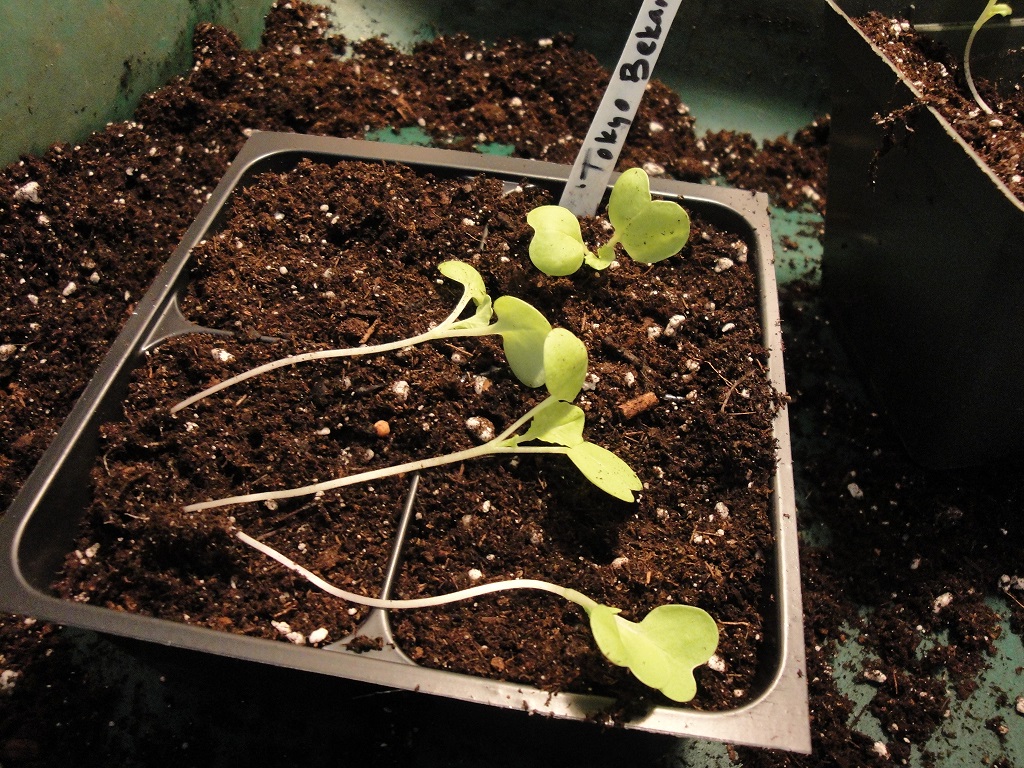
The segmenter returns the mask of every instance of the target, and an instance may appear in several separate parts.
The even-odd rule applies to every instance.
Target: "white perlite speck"
[[[946,592],[935,598],[932,605],[933,614],[937,614],[942,610],[947,607],[952,603],[954,598],[952,593]]]
[[[863,492],[857,483],[850,483],[847,485],[847,489],[851,497],[855,499],[861,499],[865,496]]]
[[[483,576],[482,572],[478,569],[474,568],[468,571],[468,576],[471,581],[475,582],[480,580]]]
[[[14,192],[13,197],[15,201],[22,202],[27,201],[40,204],[41,200],[39,194],[40,184],[35,181],[31,181],[20,187]]]
[[[718,258],[713,269],[717,274],[732,268],[734,265],[734,261],[727,257]]]
[[[271,621],[271,625],[278,633],[282,635],[286,635],[291,632],[291,627],[287,622],[279,621]]]
[[[3,670],[0,674],[0,692],[7,694],[12,692],[15,686],[16,681],[20,673],[13,670]]]
[[[677,314],[670,317],[663,331],[663,335],[670,337],[675,336],[679,328],[685,321],[685,316],[681,314]]]
[[[77,291],[77,284],[73,281],[69,281],[62,291],[62,295],[65,297],[69,297]]]
[[[1018,714],[1024,715],[1024,696],[1017,696],[1015,703],[1015,709]]]
[[[308,637],[308,642],[311,644],[317,644],[322,642],[327,639],[329,633],[327,629],[321,627],[311,633]]]
[[[489,389],[492,383],[490,379],[484,376],[478,375],[473,377],[473,387],[475,394],[479,395],[482,394]]]
[[[492,422],[484,417],[474,416],[468,418],[465,423],[467,430],[476,438],[483,443],[490,441],[496,436],[496,431]]]
[[[223,348],[211,348],[211,355],[216,362],[227,363],[235,360],[235,356]]]
[[[16,345],[8,343],[0,345],[0,361],[6,361],[18,351]]]
[[[410,390],[410,386],[408,382],[404,380],[399,380],[394,383],[391,388],[391,392],[395,395],[399,402],[405,402],[408,398]]]
[[[710,669],[723,674],[726,670],[726,665],[724,659],[714,653],[707,661],[707,665]]]
[[[864,679],[870,682],[880,684],[886,683],[887,677],[882,671],[875,669],[869,669],[864,671],[863,675]]]

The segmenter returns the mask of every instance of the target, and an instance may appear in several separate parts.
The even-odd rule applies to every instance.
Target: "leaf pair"
[[[601,652],[614,664],[628,668],[643,683],[662,692],[674,701],[687,702],[696,695],[696,683],[693,671],[696,667],[707,662],[717,647],[719,635],[716,622],[707,612],[697,607],[677,604],[660,606],[652,610],[639,624],[619,617],[620,610],[596,603],[589,605],[580,603],[588,614],[593,635]]]
[[[686,212],[676,201],[652,200],[648,176],[642,169],[634,168],[622,173],[613,187],[608,206],[608,217],[614,229],[611,239],[599,248],[596,255],[587,248],[583,240],[579,222],[573,213],[564,207],[553,205],[541,206],[530,211],[526,220],[535,231],[529,247],[530,260],[544,273],[554,276],[570,275],[585,263],[596,270],[607,268],[615,258],[615,245],[621,243],[632,259],[644,263],[656,263],[679,252],[689,239],[690,221]]]

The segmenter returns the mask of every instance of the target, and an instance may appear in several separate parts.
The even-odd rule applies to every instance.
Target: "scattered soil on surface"
[[[196,30],[196,69],[144,100],[133,122],[116,124],[75,146],[62,145],[0,171],[0,499],[11,502],[122,325],[251,130],[266,129],[361,137],[366,130],[419,124],[441,144],[507,142],[518,155],[568,163],[574,155],[592,108],[575,97],[600,92],[607,74],[568,38],[487,46],[462,38],[440,39],[403,54],[376,40],[355,45],[322,35],[326,20],[312,7],[294,2],[271,11],[263,46],[242,51],[229,33],[207,25]],[[1000,628],[991,600],[998,600],[1018,633],[1023,619],[1019,509],[1024,498],[1019,467],[934,474],[913,466],[859,390],[832,339],[813,279],[781,287],[803,548],[802,567],[814,755],[807,757],[744,749],[733,752],[744,766],[888,766],[942,733],[943,711],[970,693]],[[338,756],[371,757],[379,764],[479,765],[653,763],[676,747],[671,740],[586,729],[312,677],[254,675],[247,666],[214,671],[194,658],[135,669],[123,649],[30,618],[0,618],[4,696],[0,696],[0,761],[5,766],[47,766],[73,758],[77,764],[335,764]],[[694,135],[692,117],[674,94],[655,82],[626,145],[621,168],[653,162],[677,179],[734,183],[769,192],[780,206],[824,208],[828,123],[822,120],[791,138],[758,146],[749,137],[728,133]],[[179,551],[139,551],[168,565],[192,541],[222,540],[203,564],[209,586],[193,595],[195,616],[223,616],[228,630],[266,632],[266,622],[227,602],[233,574],[264,588],[318,598],[275,568],[238,567],[253,558],[229,538],[225,522],[207,519],[180,531]],[[341,429],[315,418],[346,392],[278,390],[292,375],[264,380],[232,415],[336,449],[351,442],[388,458],[365,416]],[[480,397],[457,382],[499,351],[476,339],[471,350],[437,345],[409,354],[454,374],[447,391],[504,417],[531,395],[502,379]],[[189,338],[160,348],[145,364],[157,382],[189,391],[229,370],[206,339]],[[870,707],[887,735],[879,743],[849,718],[855,706],[836,687],[831,666],[837,648],[851,642],[874,658],[861,670],[879,682]],[[123,445],[123,424],[106,432],[112,458],[153,459],[134,485],[122,483],[111,531],[139,538],[144,523],[124,513],[179,469],[144,455],[145,445]],[[414,538],[448,548],[437,560],[464,574],[463,548],[475,559],[491,553],[471,521],[426,509]],[[611,584],[608,533],[631,525],[605,508],[606,527],[546,534],[536,546],[555,553],[597,552],[595,589]],[[248,513],[256,532],[272,536],[283,525],[318,526],[335,514],[319,502]],[[252,318],[210,314],[222,298],[193,293],[188,314],[222,326],[269,319],[257,304]],[[374,324],[373,315],[324,329],[316,344],[358,341]],[[384,388],[399,374],[369,366],[358,369],[381,389],[364,395],[397,428]],[[425,262],[417,284],[431,286],[423,307],[442,315],[452,296]],[[376,581],[381,562],[357,549],[343,554],[353,580]],[[152,451],[176,439],[187,452],[231,445],[181,432],[180,418]],[[150,427],[163,423],[155,396],[135,387],[132,402]],[[330,637],[342,636],[356,616],[311,603],[310,616],[331,616]],[[305,550],[330,572],[342,552],[310,537]],[[271,350],[238,338],[230,349],[239,368]],[[556,472],[559,484],[575,478],[525,462],[503,471],[534,483],[540,472]],[[362,535],[386,541],[394,511],[384,509]],[[431,482],[456,482],[461,496],[482,470],[466,465],[463,476],[431,477]],[[421,439],[471,440],[459,423],[448,433],[436,426]],[[482,660],[491,669],[515,659],[495,644]],[[278,396],[313,404],[308,413],[271,407]],[[588,418],[597,442],[625,435]],[[623,361],[599,344],[613,371],[602,379],[610,388]],[[1007,691],[1005,723],[1016,729],[1015,691]],[[427,727],[424,707],[457,727]],[[619,577],[635,585],[639,566],[631,561]],[[925,650],[922,639],[944,630],[943,641]],[[415,649],[421,627],[401,630]],[[222,464],[208,482],[229,485]],[[181,500],[195,500],[195,490],[178,487]],[[558,95],[571,79],[574,101]],[[578,317],[565,322],[576,331],[587,327]],[[702,368],[705,387],[721,386]],[[142,587],[155,593],[163,586],[154,579]],[[374,462],[365,451],[347,460]],[[115,546],[100,546],[97,563]],[[716,678],[702,669],[701,685]],[[372,335],[387,332],[382,318]]]

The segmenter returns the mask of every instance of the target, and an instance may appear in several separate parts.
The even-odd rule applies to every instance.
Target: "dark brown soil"
[[[737,238],[695,219],[690,244],[674,261],[651,269],[626,260],[606,273],[580,272],[571,279],[546,278],[525,257],[531,232],[525,214],[550,196],[529,187],[505,194],[500,180],[438,180],[395,166],[302,164],[294,173],[268,175],[236,196],[226,228],[196,250],[196,277],[182,307],[188,317],[210,327],[240,329],[242,338],[277,337],[288,341],[272,345],[205,336],[166,343],[141,367],[126,405],[126,423],[106,427],[94,476],[97,498],[58,590],[68,598],[287,641],[271,619],[307,636],[322,626],[334,640],[352,634],[362,613],[325,596],[228,537],[235,526],[272,544],[345,589],[376,595],[406,481],[391,480],[290,502],[184,513],[183,503],[297,485],[466,449],[479,441],[467,427],[469,417],[485,418],[501,431],[541,398],[510,376],[495,338],[455,340],[342,363],[307,365],[249,382],[171,418],[166,409],[205,385],[266,360],[321,347],[398,340],[445,318],[459,294],[438,284],[438,261],[458,257],[477,266],[494,296],[513,295],[528,301],[588,345],[592,378],[579,401],[588,418],[587,436],[638,468],[647,487],[636,505],[620,502],[590,485],[567,461],[534,456],[476,461],[425,472],[396,597],[421,597],[471,585],[474,569],[486,580],[523,576],[551,580],[625,609],[636,621],[665,601],[698,604],[722,621],[724,674],[701,669],[700,708],[730,707],[754,693],[763,640],[772,633],[767,557],[772,545],[767,511],[776,451],[770,425],[778,400],[765,379],[756,285]],[[401,614],[396,627],[399,647],[422,664],[552,688],[639,695],[629,673],[609,667],[593,646],[584,616],[573,605],[523,593]],[[656,397],[653,406],[629,418],[621,406],[647,392]],[[686,314],[685,325],[663,334],[671,317]],[[389,435],[378,437],[373,424],[388,422]],[[730,269],[715,269],[722,257],[736,261]],[[602,230],[598,221],[588,224],[591,238]]]
[[[441,143],[495,140],[514,144],[518,155],[567,162],[573,157],[590,112],[557,94],[573,78],[572,94],[598,94],[606,74],[566,37],[547,45],[513,42],[486,48],[466,39],[441,39],[404,55],[377,41],[361,44],[348,62],[332,57],[346,42],[321,39],[315,10],[295,3],[272,11],[263,47],[242,52],[228,33],[206,26],[197,31],[197,69],[145,100],[134,122],[114,125],[75,147],[63,145],[0,171],[0,306],[3,350],[0,361],[0,499],[9,504],[125,320],[251,128],[361,136],[367,128],[422,123]],[[830,530],[833,546],[805,545],[802,564],[814,755],[806,757],[739,749],[743,766],[887,766],[939,731],[942,713],[969,693],[999,625],[987,599],[1001,600],[1019,632],[1022,594],[1000,576],[1020,576],[1020,467],[935,475],[913,466],[855,387],[810,282],[783,287],[782,304],[802,528],[808,535]],[[674,748],[673,742],[568,728],[475,707],[309,678],[254,676],[248,667],[210,671],[194,659],[137,670],[122,649],[40,622],[7,615],[0,620],[0,642],[9,693],[0,697],[0,761],[4,766],[216,764],[335,765],[341,757],[390,765],[540,765],[651,764]],[[656,161],[675,177],[694,181],[721,178],[769,192],[782,204],[823,206],[827,121],[759,149],[748,137],[728,133],[698,137],[677,96],[655,84],[626,147],[621,167]],[[837,689],[830,666],[837,646],[856,642],[890,671],[871,705],[887,732],[888,759],[850,716],[855,706]],[[194,382],[224,375],[205,343],[179,342],[151,357],[147,369],[180,387],[183,363]],[[248,553],[234,549],[222,526],[205,523],[180,534],[224,541],[204,565],[213,584],[188,607],[199,617],[231,586],[221,581]],[[343,437],[379,450],[362,423],[324,436],[309,433],[319,406],[285,425],[263,382],[247,403],[265,424],[329,444]],[[441,542],[454,573],[465,572],[459,549],[469,540],[473,557],[491,553],[469,525],[451,531],[464,539],[442,539],[435,522],[453,518],[432,510],[417,539]],[[263,511],[256,530],[270,534],[280,525],[322,522],[324,506]],[[594,553],[607,543],[606,528],[586,541],[548,537],[542,546],[560,556],[581,546]],[[235,631],[266,631],[265,622],[223,602],[217,609]],[[317,342],[350,342],[374,325],[372,316],[321,337]],[[357,579],[375,580],[377,558],[346,552]],[[344,632],[352,618],[313,604],[315,616],[331,616],[331,635]],[[438,344],[415,355],[451,367],[453,349]],[[270,568],[247,576],[277,590],[288,578]],[[917,655],[925,631],[949,634],[928,654]],[[441,314],[450,294],[434,284],[426,305]],[[182,450],[198,451],[214,442],[179,432]],[[238,341],[235,366],[264,348]],[[161,419],[139,390],[134,397],[152,425]],[[510,392],[508,409],[526,395],[504,380],[493,390]],[[365,534],[386,540],[388,511]],[[133,494],[126,493],[115,525],[143,524],[124,515]],[[475,345],[461,366],[476,366],[488,347]],[[1007,691],[1006,724],[1015,729],[1014,691]],[[164,485],[172,470],[166,465],[147,470]],[[306,553],[338,555],[308,538]],[[947,609],[933,613],[935,597],[953,594]],[[651,121],[667,128],[659,133],[638,130]],[[989,754],[989,765],[1007,765],[1005,758]],[[293,395],[313,404],[316,391]],[[460,482],[448,473],[430,482]]]

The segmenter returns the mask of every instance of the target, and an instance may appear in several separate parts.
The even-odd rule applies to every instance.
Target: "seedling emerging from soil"
[[[452,313],[442,322],[428,331],[408,338],[370,346],[315,351],[287,357],[258,366],[208,388],[171,407],[171,413],[175,413],[211,395],[255,376],[280,368],[313,360],[368,355],[401,349],[439,339],[497,334],[501,336],[506,357],[513,372],[527,387],[538,387],[544,384],[543,342],[552,326],[534,306],[514,297],[502,296],[492,303],[478,270],[463,262],[449,261],[438,265],[439,271],[446,277],[463,285],[464,291]],[[475,304],[475,314],[461,321],[459,317],[471,301]],[[498,320],[491,322],[494,311],[498,314]]]
[[[578,219],[566,208],[555,205],[541,206],[530,211],[526,220],[535,231],[529,247],[530,260],[544,273],[554,276],[570,275],[585,263],[598,271],[608,267],[615,258],[615,246],[620,243],[633,260],[644,263],[657,263],[679,252],[689,239],[690,221],[685,210],[675,201],[652,200],[648,175],[641,169],[633,168],[621,174],[612,189],[608,207],[608,217],[614,229],[610,240],[598,248],[596,255],[587,248],[583,240]]]
[[[630,502],[634,500],[633,492],[642,490],[642,483],[630,467],[612,452],[598,445],[585,441],[582,435],[585,417],[583,411],[571,403],[581,390],[588,364],[586,347],[575,335],[564,329],[554,329],[547,333],[537,351],[524,348],[523,355],[540,357],[549,395],[501,433],[482,445],[445,455],[418,460],[291,489],[255,493],[197,503],[184,507],[188,512],[230,505],[303,496],[410,472],[495,455],[519,453],[549,453],[566,455],[590,482],[618,499]],[[526,429],[521,435],[516,433],[525,425]]]
[[[984,24],[997,15],[1008,16],[1012,14],[1012,9],[1010,5],[989,0],[974,24],[968,37],[965,47],[963,59],[964,73],[970,91],[977,104],[987,114],[992,114],[993,111],[980,95],[976,87],[971,73],[970,62],[970,53],[975,37]]]
[[[644,684],[660,691],[673,701],[684,702],[691,700],[697,692],[693,671],[696,667],[707,662],[717,647],[719,635],[716,622],[705,610],[696,607],[678,604],[658,606],[637,624],[619,616],[620,609],[600,604],[578,591],[540,580],[520,578],[485,584],[445,595],[407,600],[376,599],[355,594],[336,587],[277,551],[242,532],[236,532],[237,538],[299,574],[324,591],[341,599],[370,607],[388,610],[426,608],[479,597],[493,592],[523,589],[533,589],[552,593],[578,605],[586,612],[598,648],[612,664],[628,668]]]

